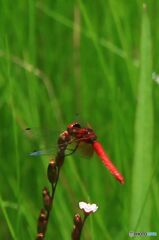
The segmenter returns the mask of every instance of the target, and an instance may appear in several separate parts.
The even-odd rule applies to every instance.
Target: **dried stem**
[[[84,224],[86,220],[89,215],[90,214],[85,214],[83,220],[82,220],[80,215],[78,214],[76,214],[74,218],[74,224],[72,233],[71,238],[72,236],[72,240],[80,240],[81,234]]]
[[[37,224],[37,233],[36,240],[43,240],[45,236],[47,230],[47,226],[49,221],[50,214],[52,207],[56,189],[59,178],[60,170],[64,162],[65,154],[65,150],[68,144],[68,140],[67,137],[70,137],[64,133],[66,132],[64,132],[59,136],[58,143],[58,147],[59,147],[55,160],[51,160],[48,166],[47,173],[48,179],[51,185],[51,195],[47,187],[44,188],[42,193],[43,197],[43,207],[40,211],[40,213]]]

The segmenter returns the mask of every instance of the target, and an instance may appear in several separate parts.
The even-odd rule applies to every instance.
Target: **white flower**
[[[92,204],[84,202],[79,202],[79,207],[81,210],[82,208],[84,212],[87,213],[96,212],[98,208],[99,207],[95,204]]]

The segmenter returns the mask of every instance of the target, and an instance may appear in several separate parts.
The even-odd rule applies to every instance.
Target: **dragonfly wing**
[[[78,153],[80,154],[78,155],[84,156],[82,157],[91,158],[93,156],[94,150],[92,146],[93,145],[88,143],[82,142],[81,141],[78,147],[77,152]]]
[[[57,152],[57,148],[58,148],[57,144],[57,140],[59,135],[59,132],[58,131],[54,131],[46,128],[47,129],[35,128],[31,128],[29,127],[24,130],[24,133],[27,138],[28,138],[31,145],[31,149],[37,149],[31,152],[29,150],[28,153],[29,151],[28,155],[32,157],[35,157],[43,155],[50,155],[55,156],[55,155]]]
[[[34,157],[40,156],[43,155],[55,155],[55,149],[45,149],[47,150],[43,149],[39,149],[41,150],[34,150],[33,152],[29,153],[29,156]]]
[[[29,127],[24,130],[24,135],[29,139],[30,143],[34,144],[34,148],[37,144],[38,146],[39,144],[40,148],[44,148],[44,147],[48,149],[52,148],[52,146],[56,146],[57,144],[57,140],[61,132],[57,131],[52,130],[54,129],[32,128]]]

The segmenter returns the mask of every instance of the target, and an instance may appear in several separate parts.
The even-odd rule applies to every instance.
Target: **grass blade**
[[[2,199],[0,195],[0,207],[4,216],[5,219],[8,227],[9,229],[9,231],[13,239],[16,240],[17,239],[15,233],[14,229],[8,215],[5,207]]]
[[[135,145],[134,160],[132,182],[132,194],[131,215],[130,224],[132,230],[147,231],[150,229],[150,216],[151,212],[150,203],[150,195],[147,194],[152,174],[152,167],[153,159],[152,155],[153,145],[153,121],[152,86],[152,80],[151,76],[152,72],[152,66],[151,43],[150,26],[149,19],[147,13],[146,6],[143,10],[142,23],[141,43],[140,52],[140,65],[140,78],[138,86],[137,107],[136,113],[135,132]]]

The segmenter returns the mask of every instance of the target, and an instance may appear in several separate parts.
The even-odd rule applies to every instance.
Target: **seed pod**
[[[64,162],[64,156],[65,158],[64,151],[60,151],[57,155],[56,158],[56,162],[59,169],[63,164]]]
[[[52,199],[49,192],[47,188],[45,187],[43,190],[43,202],[45,209],[45,210],[50,211],[52,204]]]
[[[83,220],[82,220],[80,215],[78,214],[77,213],[74,217],[74,224],[71,236],[72,238],[72,240],[79,240],[80,238],[82,228],[83,224]]]
[[[37,232],[39,233],[43,233],[43,236],[45,234],[47,225],[47,212],[43,209],[41,209],[40,214],[38,220]]]
[[[80,238],[81,231],[75,226],[74,226],[71,236],[72,240],[79,240]]]
[[[55,161],[53,160],[51,160],[48,166],[47,175],[48,176],[48,180],[49,180],[51,184],[54,184],[56,181],[58,174],[58,169]]]
[[[40,240],[44,239],[44,234],[42,233],[38,233],[36,237],[36,240]]]
[[[82,224],[82,220],[80,214],[76,214],[74,217],[74,224],[77,225],[81,225]]]

